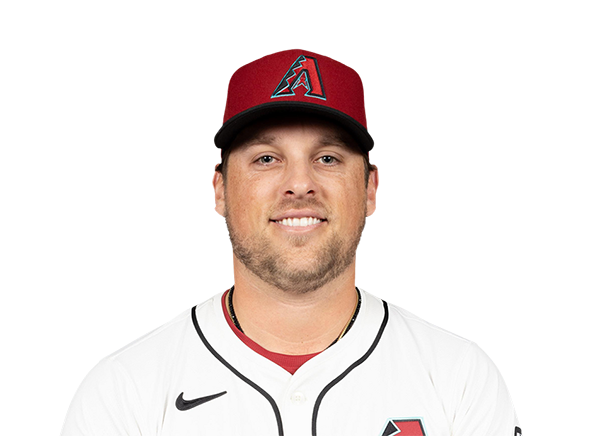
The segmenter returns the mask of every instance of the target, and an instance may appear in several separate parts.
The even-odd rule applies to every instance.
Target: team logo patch
[[[416,419],[412,418],[408,419],[402,418],[393,418],[388,420],[380,436],[426,436],[426,434],[421,419]]]
[[[271,98],[290,96],[296,95],[296,89],[302,86],[304,89],[304,96],[307,96],[326,100],[325,93],[317,61],[314,57],[305,56],[301,55],[291,66],[273,93]],[[301,88],[298,92],[302,92]]]

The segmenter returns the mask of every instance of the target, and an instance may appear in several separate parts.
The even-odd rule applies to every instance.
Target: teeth
[[[309,217],[303,217],[301,218],[286,218],[277,222],[285,226],[297,226],[304,227],[316,224],[323,221],[317,218]]]

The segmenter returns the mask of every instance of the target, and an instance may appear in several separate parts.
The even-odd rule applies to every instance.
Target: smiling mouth
[[[299,218],[285,218],[281,220],[273,221],[276,223],[280,224],[284,226],[295,227],[305,227],[317,224],[323,222],[324,220],[318,218],[310,217],[303,217]]]

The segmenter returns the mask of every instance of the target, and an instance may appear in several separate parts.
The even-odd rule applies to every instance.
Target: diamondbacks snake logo
[[[326,100],[324,88],[320,72],[316,58],[307,56],[301,55],[296,60],[290,67],[270,98],[290,96],[296,95],[296,89],[300,92],[304,91],[304,96],[312,97]],[[304,90],[297,88],[304,87]]]

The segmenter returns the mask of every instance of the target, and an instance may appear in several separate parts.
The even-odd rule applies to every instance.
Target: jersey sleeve
[[[68,411],[61,436],[142,436],[142,430],[143,426],[139,414],[140,402],[133,383],[124,368],[115,360],[108,358],[103,360],[91,370],[80,386],[73,399]]]
[[[519,425],[512,401],[507,388],[497,368],[488,356],[476,344],[471,344],[456,375],[455,384],[455,403],[452,436],[520,436]]]

